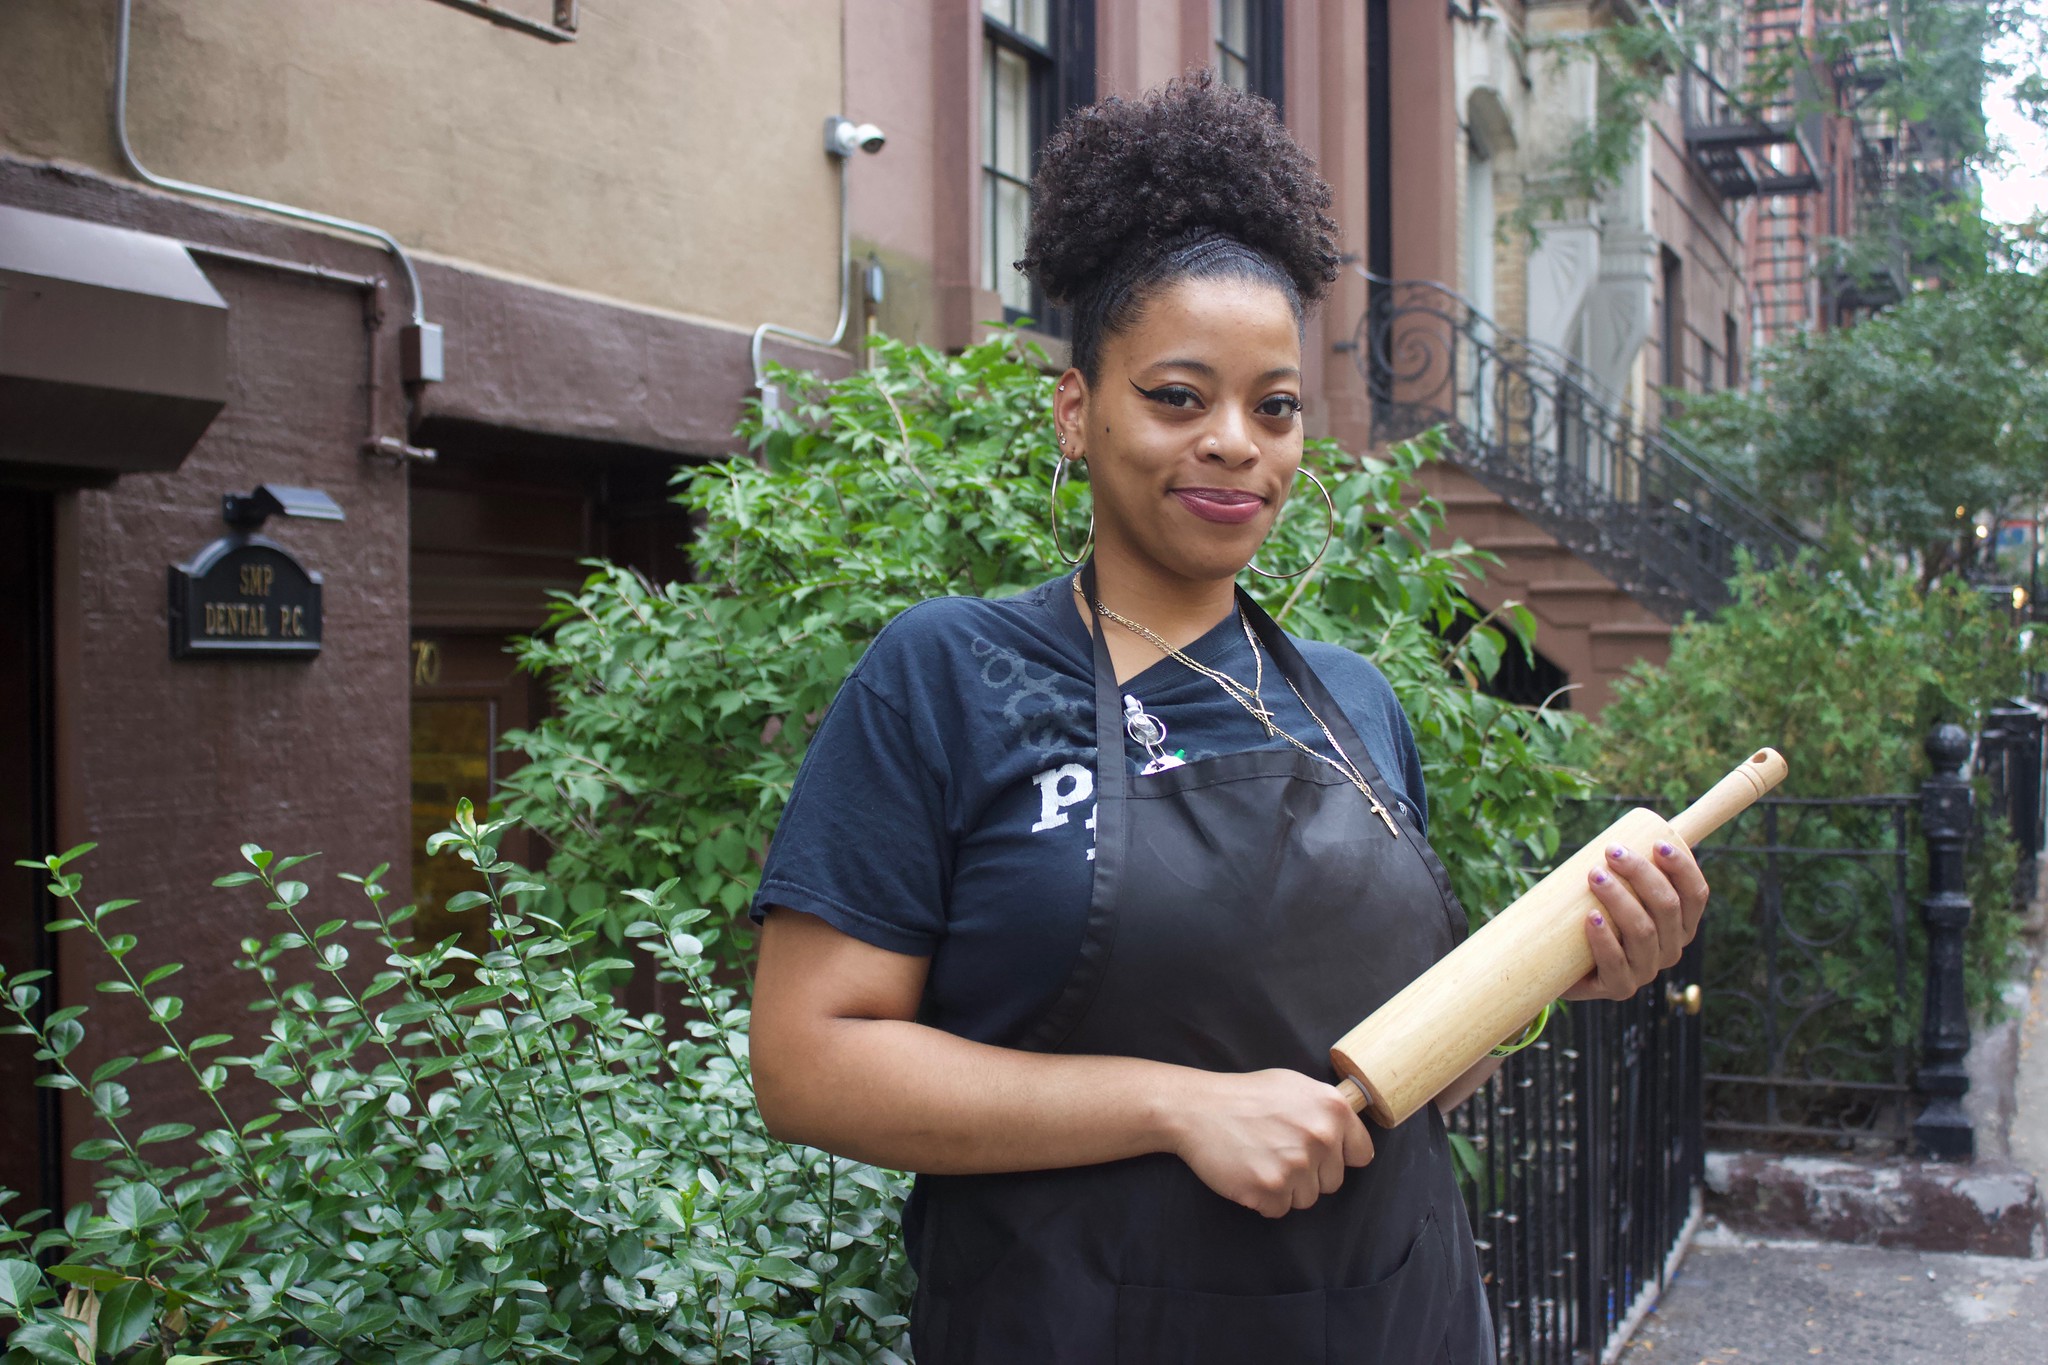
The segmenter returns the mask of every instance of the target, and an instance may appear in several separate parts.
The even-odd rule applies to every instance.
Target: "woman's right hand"
[[[1365,1166],[1373,1159],[1374,1147],[1368,1131],[1335,1087],[1286,1068],[1244,1074],[1192,1073],[1201,1079],[1175,1093],[1174,1152],[1217,1194],[1272,1219],[1312,1205],[1318,1197],[1337,1191],[1347,1168]]]

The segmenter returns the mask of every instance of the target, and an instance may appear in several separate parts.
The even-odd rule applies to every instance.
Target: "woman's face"
[[[1088,464],[1098,557],[1107,565],[1206,583],[1234,577],[1254,555],[1280,512],[1302,458],[1300,342],[1296,319],[1286,295],[1268,283],[1229,278],[1181,280],[1155,294],[1129,329],[1104,337],[1095,385],[1071,369],[1062,378],[1054,409],[1068,454],[1079,451]]]

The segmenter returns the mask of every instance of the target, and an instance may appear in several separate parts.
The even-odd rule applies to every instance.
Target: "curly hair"
[[[1185,278],[1240,277],[1271,282],[1286,294],[1299,324],[1336,277],[1338,262],[1330,190],[1267,100],[1221,83],[1207,69],[1175,79],[1131,102],[1113,96],[1072,113],[1047,142],[1034,182],[1034,205],[1024,258],[1016,263],[1053,302],[1071,309],[1073,364],[1093,380],[1103,337],[1126,328],[1163,285]]]

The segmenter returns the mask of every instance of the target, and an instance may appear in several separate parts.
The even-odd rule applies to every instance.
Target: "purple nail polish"
[[[1668,858],[1675,856],[1676,849],[1670,842],[1660,842],[1657,846],[1657,852],[1662,856]]]
[[[1607,851],[1609,859],[1617,862],[1625,860],[1628,855],[1627,848],[1617,844],[1610,847]]]
[[[1604,916],[1596,912],[1591,918],[1591,922],[1593,926],[1598,927],[1604,925]]]
[[[1609,874],[1602,870],[1596,870],[1592,875],[1592,881],[1596,884],[1605,884],[1609,879]]]

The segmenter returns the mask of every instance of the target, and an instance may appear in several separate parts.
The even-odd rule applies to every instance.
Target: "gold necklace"
[[[1263,654],[1241,607],[1236,614],[1255,661],[1255,682],[1250,689],[1229,675],[1195,660],[1146,627],[1097,602],[1089,602],[1095,612],[1137,634],[1168,657],[1214,682],[1262,724],[1270,738],[1277,735],[1297,750],[1336,769],[1365,797],[1371,808],[1396,838],[1400,837],[1398,826],[1355,764],[1349,759],[1331,730],[1283,671],[1283,681],[1324,735],[1337,756],[1334,760],[1304,743],[1277,724],[1262,699]],[[1072,580],[1073,588],[1088,602],[1078,570]]]

